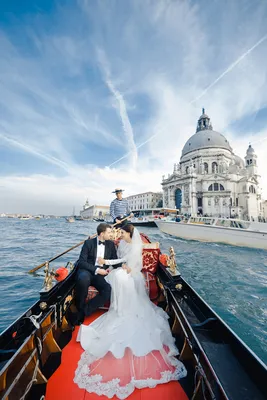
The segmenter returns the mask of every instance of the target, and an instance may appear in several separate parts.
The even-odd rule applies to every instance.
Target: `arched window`
[[[177,190],[176,188],[175,195],[175,203],[176,209],[180,209],[179,210],[181,209],[182,199],[182,192],[180,188],[178,188]]]
[[[208,187],[208,191],[224,191],[224,186],[220,184],[220,186],[217,182],[213,184],[212,184]]]
[[[212,173],[216,173],[218,170],[218,164],[215,162],[213,162],[212,165]]]
[[[186,174],[190,173],[189,172],[189,167],[187,165],[186,170]]]
[[[204,172],[207,173],[208,173],[208,163],[205,162],[204,165]]]

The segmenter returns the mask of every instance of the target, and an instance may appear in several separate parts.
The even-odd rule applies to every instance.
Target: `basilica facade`
[[[162,184],[163,190],[163,207],[176,208],[180,213],[194,215],[199,214],[209,216],[238,218],[247,220],[256,219],[262,216],[261,192],[259,186],[259,176],[257,170],[257,156],[253,148],[249,145],[244,160],[234,153],[227,139],[221,134],[213,130],[210,119],[203,109],[197,124],[196,133],[188,139],[183,148],[179,164],[175,162],[173,171],[167,178],[163,176]]]

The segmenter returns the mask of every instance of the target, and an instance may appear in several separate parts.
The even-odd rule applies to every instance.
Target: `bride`
[[[111,260],[97,259],[100,264],[112,265],[123,262],[122,268],[113,269],[105,279],[112,286],[110,309],[88,326],[81,325],[77,338],[84,350],[75,373],[74,381],[81,388],[85,389],[90,393],[94,393],[112,398],[115,394],[119,399],[125,399],[137,388],[154,387],[158,384],[166,383],[172,380],[177,380],[186,376],[186,370],[183,364],[176,358],[178,351],[175,345],[168,322],[168,316],[163,310],[152,303],[147,294],[144,278],[141,272],[142,266],[142,240],[136,228],[132,225],[125,225],[121,230],[121,240],[118,249],[118,260]]]

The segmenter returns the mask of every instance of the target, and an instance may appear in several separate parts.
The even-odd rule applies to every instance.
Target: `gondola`
[[[243,342],[180,275],[176,268],[175,257],[172,247],[169,256],[161,254],[160,249],[150,241],[147,236],[142,235],[144,246],[144,267],[143,271],[151,300],[168,312],[171,328],[180,352],[179,358],[185,365],[188,373],[186,378],[176,382],[159,385],[152,389],[137,389],[127,399],[172,399],[213,400],[217,399],[246,400],[259,400],[267,398],[267,367]],[[73,381],[74,373],[82,350],[76,342],[78,327],[73,330],[67,319],[68,310],[75,309],[75,277],[77,270],[74,259],[73,264],[69,262],[66,266],[55,271],[50,269],[49,261],[45,263],[45,279],[39,300],[7,328],[0,336],[0,398],[4,400],[63,400],[101,399],[97,395],[88,393],[78,387]],[[84,323],[88,323],[105,311],[103,308],[87,319]],[[89,287],[88,297],[93,296],[95,288]]]

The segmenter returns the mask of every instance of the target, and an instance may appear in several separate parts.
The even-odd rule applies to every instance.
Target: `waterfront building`
[[[174,164],[173,172],[162,179],[163,195],[163,206],[177,209],[180,213],[194,215],[200,214],[209,216],[236,217],[243,219],[257,219],[262,217],[262,203],[259,182],[260,177],[257,170],[257,154],[250,144],[243,159],[235,154],[226,137],[213,129],[210,119],[203,109],[197,124],[196,133],[189,138],[183,147],[180,161]]]

